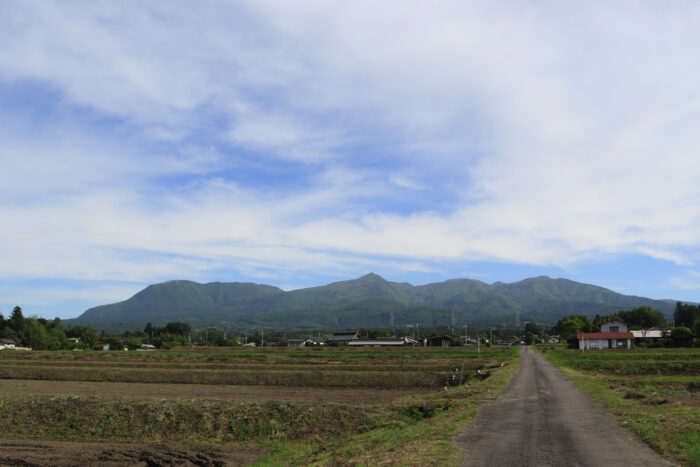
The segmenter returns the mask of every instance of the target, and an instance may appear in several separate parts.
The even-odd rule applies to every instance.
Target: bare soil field
[[[0,380],[0,394],[85,395],[98,395],[102,398],[112,397],[117,398],[124,397],[135,398],[215,399],[249,401],[288,400],[296,400],[343,403],[357,405],[386,403],[401,397],[416,394],[432,392],[432,389],[418,388],[385,389],[363,388],[327,388],[305,387],[263,386],[238,386],[191,384],[157,384],[67,381],[17,380]]]
[[[499,387],[483,380],[515,359],[512,349],[428,349],[418,348],[396,349],[232,349],[137,352],[0,352],[0,423],[5,438],[0,440],[0,465],[249,465],[307,465],[310,455],[324,459],[327,452],[338,452],[331,461],[319,460],[321,464],[343,465],[346,447],[354,449],[356,436],[365,436],[368,445],[361,455],[375,457],[375,450],[386,451],[371,438],[378,436],[387,444],[405,443],[406,428],[411,426],[417,455],[427,441],[436,453],[441,452],[447,436],[434,422],[445,413],[444,429],[454,430],[454,420],[464,416],[482,399],[482,388]],[[426,442],[423,430],[435,427]],[[435,455],[426,453],[423,460],[430,461]]]
[[[189,446],[163,443],[163,444],[83,442],[0,439],[0,466],[103,466],[107,467],[114,466],[228,466],[249,465],[260,459],[270,452],[269,448],[237,446],[223,448],[204,446]]]

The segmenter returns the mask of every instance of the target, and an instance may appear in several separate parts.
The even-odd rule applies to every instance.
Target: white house
[[[0,350],[7,349],[15,349],[16,345],[15,341],[11,339],[0,339]]]
[[[587,350],[594,349],[630,349],[634,340],[634,334],[629,332],[626,324],[619,322],[611,322],[601,325],[601,332],[591,333],[578,333],[577,337],[579,341],[579,349],[583,349]]]

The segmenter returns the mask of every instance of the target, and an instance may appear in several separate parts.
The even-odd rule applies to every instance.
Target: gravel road
[[[598,467],[629,466],[668,466],[673,465],[636,440],[627,432],[618,426],[614,418],[608,411],[575,388],[551,363],[528,347],[521,349],[522,360],[520,369],[497,400],[480,410],[473,424],[465,428],[455,441],[466,453],[462,466],[594,466]]]

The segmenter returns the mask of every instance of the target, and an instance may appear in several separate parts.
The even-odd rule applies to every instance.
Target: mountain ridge
[[[325,285],[286,291],[274,286],[247,282],[214,282],[202,284],[187,280],[173,280],[150,285],[124,301],[90,308],[76,318],[64,321],[68,324],[89,324],[97,328],[113,330],[140,329],[148,322],[159,326],[171,321],[184,321],[196,327],[213,326],[228,328],[303,329],[335,329],[351,327],[385,327],[418,324],[422,326],[443,326],[451,323],[453,310],[459,322],[484,323],[514,322],[517,316],[524,320],[552,322],[570,314],[609,314],[642,306],[650,306],[669,314],[675,305],[670,302],[620,294],[605,288],[561,278],[553,279],[547,276],[528,278],[512,283],[496,282],[489,284],[475,279],[459,278],[416,286],[406,282],[391,282],[372,272],[358,278],[335,282]]]

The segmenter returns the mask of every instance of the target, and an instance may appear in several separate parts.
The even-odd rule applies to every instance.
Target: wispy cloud
[[[336,277],[379,268],[397,273],[471,270],[471,260],[562,267],[613,255],[640,255],[690,268],[700,258],[700,143],[696,137],[700,122],[697,4],[681,3],[661,9],[650,3],[539,4],[371,2],[332,4],[320,2],[254,2],[150,5],[139,3],[76,2],[11,2],[0,5],[0,163],[2,167],[0,215],[8,228],[0,230],[0,278],[49,278],[146,282],[182,277],[204,280],[277,276],[287,284],[302,283],[293,274]]]

